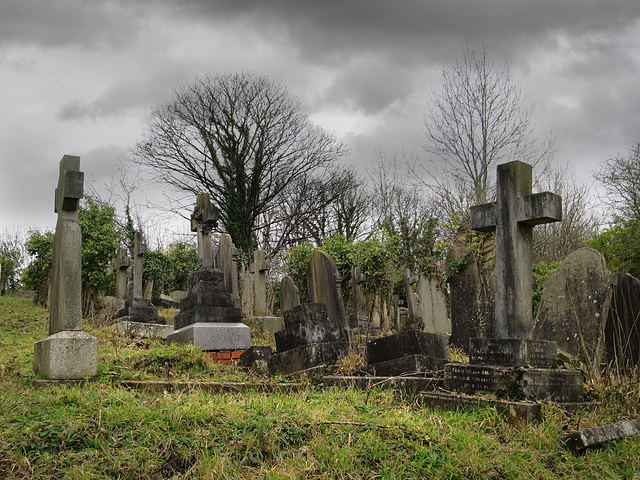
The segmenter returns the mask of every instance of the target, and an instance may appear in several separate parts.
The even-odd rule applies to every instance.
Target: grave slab
[[[640,434],[640,419],[636,419],[582,430],[565,436],[563,440],[564,445],[570,450],[575,453],[579,453],[591,447],[597,447],[608,441],[614,441],[634,436]]]
[[[415,374],[421,372],[428,372],[441,371],[448,360],[443,358],[420,354],[418,355],[406,355],[401,357],[380,362],[366,366],[365,370],[372,375],[382,377],[389,377],[408,374]]]
[[[134,338],[155,338],[166,339],[174,330],[174,325],[165,325],[130,321],[125,319],[113,325],[113,327],[119,334],[128,335]]]
[[[277,353],[268,359],[269,372],[272,374],[280,373],[285,374],[289,374],[311,369],[321,366],[329,366],[336,365],[341,357],[348,355],[350,350],[350,342],[333,342],[331,343],[315,343],[304,345],[285,351]]]
[[[250,328],[240,323],[221,323],[197,323],[191,324],[176,330],[167,337],[167,343],[192,344],[205,351],[228,350],[247,350],[250,346]]]

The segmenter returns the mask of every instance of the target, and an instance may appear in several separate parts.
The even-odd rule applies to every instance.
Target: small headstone
[[[234,299],[225,282],[224,273],[218,268],[213,267],[211,232],[217,225],[217,213],[207,193],[198,196],[192,220],[192,228],[198,232],[198,247],[200,266],[188,277],[188,295],[181,303],[181,311],[174,318],[175,331],[167,337],[167,343],[191,343],[205,351],[218,351],[222,350],[243,351],[250,347],[250,328],[241,323],[241,309],[234,306]]]
[[[254,253],[254,262],[249,266],[254,279],[254,316],[267,316],[266,290],[267,286],[266,281],[266,273],[270,268],[270,264],[267,259],[266,261],[265,252],[261,250],[256,250]]]
[[[601,253],[591,248],[582,248],[573,252],[566,257],[559,269],[550,276],[544,284],[542,297],[533,333],[536,339],[555,341],[559,351],[565,355],[582,362],[590,373],[598,373],[605,354],[605,325],[611,305],[612,286],[616,277],[607,269],[605,260]]]
[[[347,320],[341,288],[341,278],[333,258],[323,251],[317,250],[312,253],[309,266],[307,279],[308,283],[308,290],[311,303],[322,303],[326,305],[327,314],[332,321],[337,321],[347,326]]]
[[[640,280],[628,274],[617,274],[610,308],[605,329],[607,364],[618,374],[624,376],[632,375],[640,364]]]
[[[353,266],[351,273],[351,278],[347,283],[347,287],[352,289],[352,299],[353,311],[349,316],[349,326],[361,332],[375,332],[376,330],[370,321],[369,317],[363,310],[363,304],[362,291],[360,284],[366,281],[366,275],[362,274],[357,266]]]
[[[424,331],[430,333],[442,335],[447,335],[451,333],[451,322],[448,318],[446,296],[439,286],[437,279],[430,279],[425,276],[421,276],[417,284],[417,288],[419,300],[419,307]]]
[[[47,379],[56,380],[76,379],[95,375],[97,371],[97,339],[82,331],[81,268],[81,233],[78,221],[78,204],[83,194],[84,173],[79,171],[80,157],[65,155],[60,162],[60,174],[55,196],[55,211],[58,215],[53,247],[50,304],[49,336],[35,343],[34,348],[34,372],[43,374]]]
[[[280,296],[280,303],[281,311],[283,312],[290,309],[300,305],[300,300],[299,291],[292,278],[288,276],[284,276],[281,283]]]
[[[115,267],[116,273],[116,297],[122,299],[126,299],[127,295],[128,269],[130,266],[130,258],[127,249],[120,247],[117,252]]]

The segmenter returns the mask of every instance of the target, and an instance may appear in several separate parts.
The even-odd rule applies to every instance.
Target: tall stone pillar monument
[[[82,331],[81,260],[81,233],[78,221],[78,205],[83,193],[84,172],[79,171],[80,157],[67,155],[61,159],[58,185],[56,189],[54,210],[58,215],[53,247],[50,304],[49,336],[34,345],[34,370],[49,379],[77,379],[95,375],[97,371],[97,342],[94,337]]]

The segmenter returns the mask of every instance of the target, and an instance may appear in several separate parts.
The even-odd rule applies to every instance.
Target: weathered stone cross
[[[134,301],[143,299],[143,257],[147,250],[147,246],[144,242],[143,236],[141,231],[136,231],[134,235],[134,245],[133,249],[134,267],[133,296]]]
[[[127,249],[120,247],[117,252],[115,267],[116,271],[116,298],[125,299],[127,294],[127,271],[130,266],[130,258]]]
[[[197,232],[198,238],[197,239],[199,263],[204,269],[213,268],[213,246],[211,238],[211,232],[218,224],[218,210],[211,204],[209,193],[204,193],[197,196],[196,206],[191,216],[191,231]]]
[[[270,262],[266,259],[264,250],[256,250],[254,253],[254,261],[250,266],[250,270],[254,275],[254,316],[266,316],[267,312],[266,297],[266,273],[270,268]]]
[[[555,222],[562,220],[562,204],[560,195],[548,192],[532,194],[532,169],[530,165],[519,161],[515,161],[497,166],[497,202],[471,207],[471,229],[483,232],[496,231],[496,261],[495,334],[496,338],[531,339],[533,326],[532,301],[532,249],[533,227],[540,224]]]
[[[81,157],[68,155],[64,155],[60,163],[58,185],[55,191],[55,201],[54,210],[58,216],[52,256],[53,262],[50,301],[50,320],[49,335],[66,330],[81,330],[82,326],[81,293],[81,233],[78,221],[78,204],[83,195],[84,172],[79,171]]]
[[[351,272],[351,279],[347,283],[347,287],[352,289],[353,303],[353,310],[356,317],[361,314],[362,310],[362,295],[361,290],[359,284],[364,282],[367,280],[367,276],[365,274],[361,274],[358,267],[354,266]]]
[[[409,314],[409,320],[411,324],[416,323],[419,317],[416,304],[414,293],[411,285],[417,283],[419,278],[416,276],[411,276],[410,270],[406,267],[403,271],[403,279],[397,283],[398,287],[404,288],[407,301],[407,306]]]

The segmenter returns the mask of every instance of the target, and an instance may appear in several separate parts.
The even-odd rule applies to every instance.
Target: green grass
[[[440,412],[417,406],[412,396],[401,396],[387,390],[362,391],[320,388],[311,384],[297,394],[265,393],[259,389],[238,393],[211,394],[197,389],[188,393],[149,394],[118,387],[118,378],[151,378],[270,381],[232,368],[212,366],[196,348],[184,346],[166,347],[155,341],[136,342],[112,335],[107,327],[87,329],[98,338],[101,375],[97,381],[78,387],[65,386],[36,391],[31,384],[33,342],[47,335],[47,312],[23,300],[0,298],[0,413],[0,478],[234,479],[239,478],[282,479],[446,478],[543,479],[568,478],[583,479],[640,478],[639,437],[610,443],[579,456],[572,455],[559,444],[565,432],[639,416],[640,389],[637,380],[592,386],[590,394],[604,400],[602,408],[572,416],[549,404],[543,407],[544,422],[514,427],[493,409],[479,409],[466,413]]]

